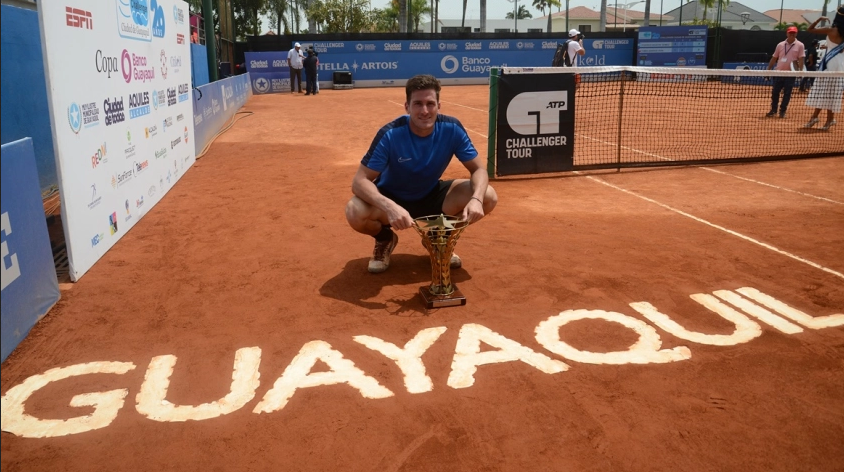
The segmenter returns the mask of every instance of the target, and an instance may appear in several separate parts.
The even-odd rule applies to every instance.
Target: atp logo
[[[506,115],[508,124],[516,133],[529,136],[547,134],[561,134],[561,115],[568,111],[568,91],[544,91],[542,92],[524,92],[515,96],[508,105]]]

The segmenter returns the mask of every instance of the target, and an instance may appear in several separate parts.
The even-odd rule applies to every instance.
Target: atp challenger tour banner
[[[575,74],[567,73],[521,75],[517,74],[502,74],[498,80],[498,117],[496,175],[504,175],[544,173],[572,170],[573,162],[575,102]]]
[[[488,84],[490,67],[549,67],[559,40],[547,39],[522,39],[517,40],[371,41],[367,42],[345,41],[328,42],[318,41],[300,41],[303,49],[313,46],[319,57],[319,71],[322,78],[330,78],[333,71],[351,71],[355,87],[404,86],[406,80],[417,74],[433,74],[444,84]],[[584,67],[618,65],[633,65],[634,53],[634,40],[627,38],[613,39],[584,39],[586,55],[580,58],[580,65]]]
[[[39,16],[51,119],[71,280],[77,280],[163,197],[195,160],[188,4],[179,0],[113,0],[60,2],[51,0],[39,2]]]

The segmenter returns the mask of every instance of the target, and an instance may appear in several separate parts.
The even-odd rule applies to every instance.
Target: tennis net
[[[569,143],[570,169],[580,169],[692,164],[844,155],[844,116],[840,115],[844,98],[844,72],[781,72],[777,71],[676,68],[610,67],[596,68],[505,68],[501,69],[497,79],[526,74],[559,74],[559,82],[549,82],[547,76],[541,79],[548,83],[559,83],[561,88],[575,88],[573,104],[569,93],[569,106],[573,107],[574,133]],[[794,83],[787,110],[780,116],[781,106],[770,116],[773,88],[789,81]],[[810,121],[816,107],[835,109],[838,123],[826,128],[827,112],[821,109],[817,122]],[[803,77],[815,80],[809,92],[799,90]],[[497,127],[508,126],[505,114],[498,114]],[[498,161],[509,158],[498,148]],[[548,132],[536,125],[536,135]],[[491,109],[491,120],[496,119]],[[570,79],[576,71],[576,80]],[[519,95],[517,90],[509,95]]]

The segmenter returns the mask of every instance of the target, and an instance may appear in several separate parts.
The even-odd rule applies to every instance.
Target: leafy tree
[[[698,0],[704,8],[703,17],[703,21],[707,21],[707,10],[710,8],[715,8],[719,3],[722,8],[726,8],[730,4],[730,0]],[[715,24],[719,27],[720,25]]]
[[[290,30],[287,14],[289,10],[289,4],[288,0],[266,0],[265,9],[263,13],[267,15],[271,24],[275,25],[275,31],[279,34],[287,34]]]
[[[543,16],[547,7],[548,11],[548,19],[547,28],[546,32],[551,32],[552,28],[552,12],[551,8],[554,6],[560,7],[561,5],[560,0],[533,0],[533,6],[543,12]]]
[[[519,5],[518,11],[518,15],[516,19],[531,19],[532,15],[525,5],[521,4],[523,5]],[[505,17],[505,19],[514,19],[514,15],[513,12],[508,12]]]
[[[397,2],[393,2],[384,9],[373,9],[371,15],[372,30],[375,32],[398,32],[399,24],[398,20],[399,16]]]
[[[321,32],[326,33],[359,32],[370,31],[372,23],[368,10],[369,4],[368,0],[314,0],[306,12],[309,19],[313,20],[316,25],[322,25]]]
[[[236,37],[244,37],[248,35],[256,35],[260,34],[261,21],[259,15],[265,8],[266,0],[232,0],[232,7],[234,11],[234,20]]]
[[[428,4],[427,0],[409,0],[408,6],[409,10],[409,16],[414,25],[413,32],[419,31],[419,24],[424,15],[432,15],[432,12]]]

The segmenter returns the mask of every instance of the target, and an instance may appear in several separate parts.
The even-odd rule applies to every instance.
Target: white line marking
[[[738,179],[743,180],[765,186],[771,187],[776,189],[794,193],[804,196],[840,205],[844,205],[844,202],[834,200],[823,197],[810,194],[787,188],[767,183],[744,177],[739,176],[707,167],[701,167],[701,169],[733,177]]]
[[[832,199],[814,195],[799,191],[740,176],[711,168],[697,165],[690,165],[690,167],[695,167],[704,170],[732,177],[750,182],[784,191],[789,192],[835,204],[844,205],[844,202],[837,201]],[[626,146],[622,146],[623,149],[638,153],[649,157],[653,157],[664,161],[677,162],[676,160],[668,158],[662,156]],[[578,136],[614,147],[618,146],[614,143],[579,134],[575,136]]]
[[[652,203],[671,211],[732,235],[753,243],[765,248],[836,276],[840,278],[844,279],[844,274],[818,264],[770,245],[713,223],[652,199],[615,185],[592,176],[587,176],[586,178],[596,182]]]
[[[464,126],[466,130],[479,135],[480,136],[484,138],[488,138],[488,136],[482,133],[466,127]],[[395,102],[391,100],[388,100],[388,102],[398,105],[404,108],[404,104],[402,104]],[[465,107],[468,108],[472,108],[470,107]],[[448,103],[450,102],[446,102],[444,103]]]
[[[447,104],[454,105],[466,108],[473,110],[479,111],[484,113],[488,113],[488,110],[475,108],[473,107],[466,106],[458,103],[441,100],[441,103],[445,103]]]

